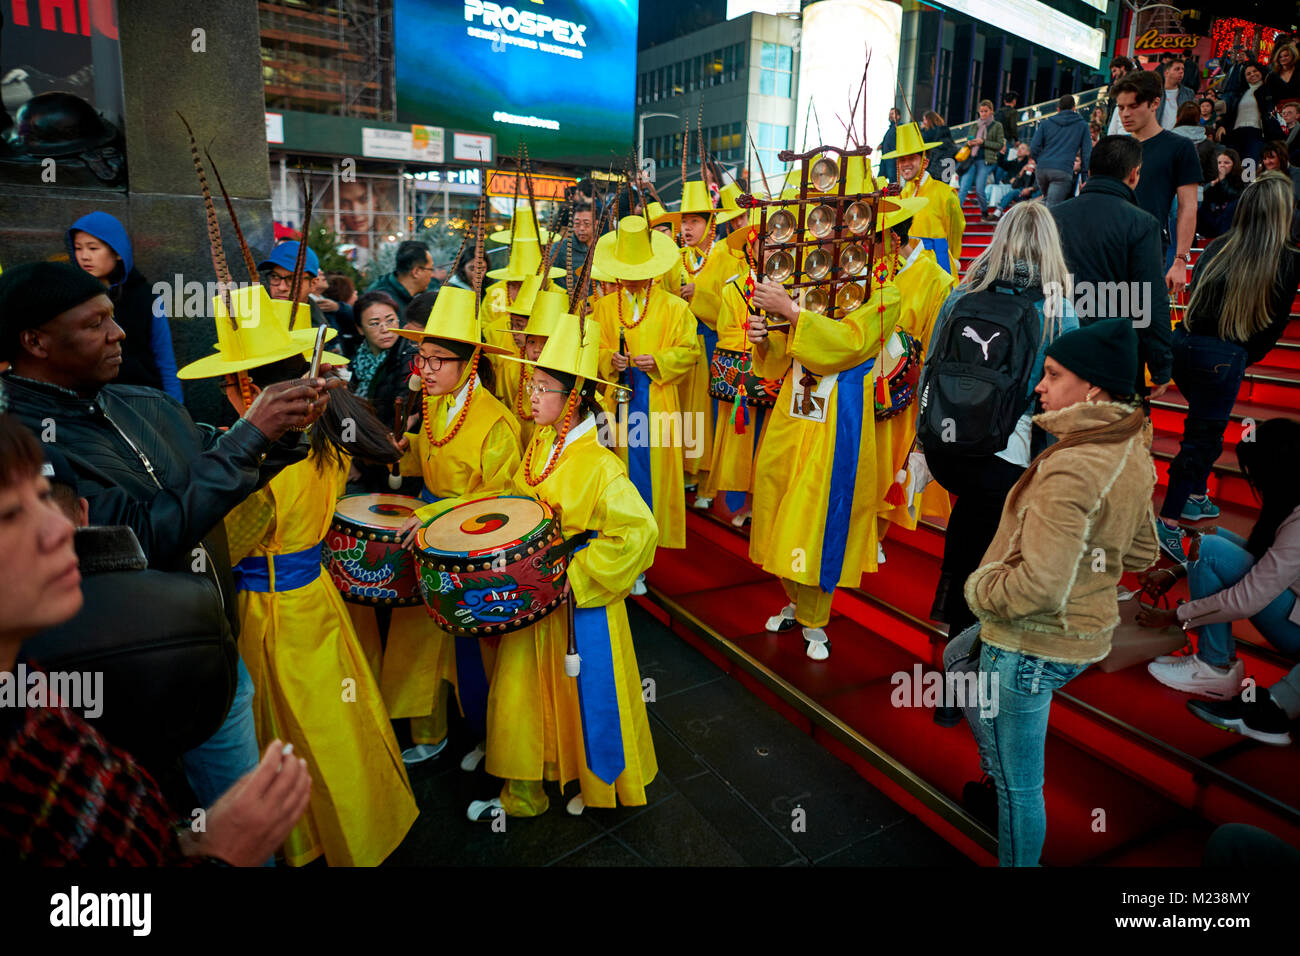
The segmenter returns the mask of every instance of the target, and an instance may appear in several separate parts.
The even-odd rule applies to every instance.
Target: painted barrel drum
[[[400,547],[399,529],[423,503],[418,499],[402,495],[383,493],[344,495],[337,503],[333,522],[322,547],[322,564],[345,601],[372,606],[417,606],[422,602],[416,565],[413,555]]]
[[[749,353],[716,347],[710,366],[710,378],[709,393],[711,397],[724,402],[733,402],[736,397],[740,380],[744,379],[747,405],[773,408],[784,379],[763,379],[749,370]]]
[[[921,369],[921,343],[908,333],[901,330],[894,331],[890,345],[887,349],[882,373],[886,377],[891,401],[888,406],[875,402],[875,420],[886,420],[903,412],[914,400]]]

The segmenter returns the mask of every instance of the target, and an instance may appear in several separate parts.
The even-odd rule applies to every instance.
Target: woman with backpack
[[[949,624],[949,633],[955,635],[975,621],[963,595],[962,587],[995,535],[1005,496],[1029,464],[1034,387],[1041,378],[1044,352],[1053,339],[1079,325],[1071,304],[1062,294],[1069,281],[1056,223],[1044,203],[1020,203],[1003,215],[988,248],[974,261],[960,285],[951,292],[936,320],[920,387],[918,432],[931,475],[957,498],[948,522],[941,575],[930,617]],[[970,381],[984,382],[986,387],[969,388]]]
[[[1037,866],[1047,830],[1043,791],[1046,740],[1052,693],[1108,654],[1119,617],[1116,588],[1122,573],[1146,570],[1158,557],[1151,502],[1156,476],[1150,453],[1151,427],[1133,390],[1138,371],[1138,342],[1130,318],[1097,322],[1059,337],[1047,347],[1041,377],[1035,388],[1044,410],[1034,421],[1057,439],[1031,463],[1008,494],[995,535],[982,564],[966,581],[965,594],[980,623],[951,643],[944,659],[952,662],[955,649],[978,646],[979,717],[970,723],[980,749],[981,765],[996,788],[1000,866]]]

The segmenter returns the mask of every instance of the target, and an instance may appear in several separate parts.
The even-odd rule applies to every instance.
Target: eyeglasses
[[[426,368],[432,371],[439,371],[447,362],[456,362],[461,360],[454,358],[448,358],[440,356],[427,356],[420,354],[416,354],[412,360],[413,366],[418,369],[422,368]]]
[[[268,273],[267,280],[269,285],[274,286],[283,285],[287,287],[292,285],[292,274],[282,275],[278,275],[274,273]],[[305,274],[303,278],[304,283],[312,280]]]
[[[365,320],[363,324],[365,328],[376,330],[395,327],[399,324],[395,315],[382,318],[372,319]]]
[[[564,389],[550,389],[538,384],[530,385],[529,391],[530,397],[547,393],[568,394],[570,390]]]

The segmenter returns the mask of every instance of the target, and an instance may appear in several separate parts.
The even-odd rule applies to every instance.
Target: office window
[[[777,157],[779,152],[789,148],[789,127],[759,122],[757,131],[756,142],[758,157],[763,172],[769,177],[784,173],[786,166]],[[753,173],[758,173],[757,168]]]
[[[734,71],[731,78],[734,79],[745,66],[745,44],[741,43],[737,43],[733,45],[733,65]]]
[[[707,78],[707,85],[712,86],[722,83],[724,66],[723,61],[722,50],[716,50],[709,54],[705,54]]]
[[[784,45],[763,43],[761,48],[759,93],[769,95],[790,98],[792,83],[792,48]]]

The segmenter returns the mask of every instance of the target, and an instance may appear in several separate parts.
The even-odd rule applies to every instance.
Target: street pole
[[[646,118],[662,117],[675,119],[680,118],[678,114],[662,112],[639,113],[638,120],[637,155],[638,159],[638,168],[644,161],[644,122]]]

